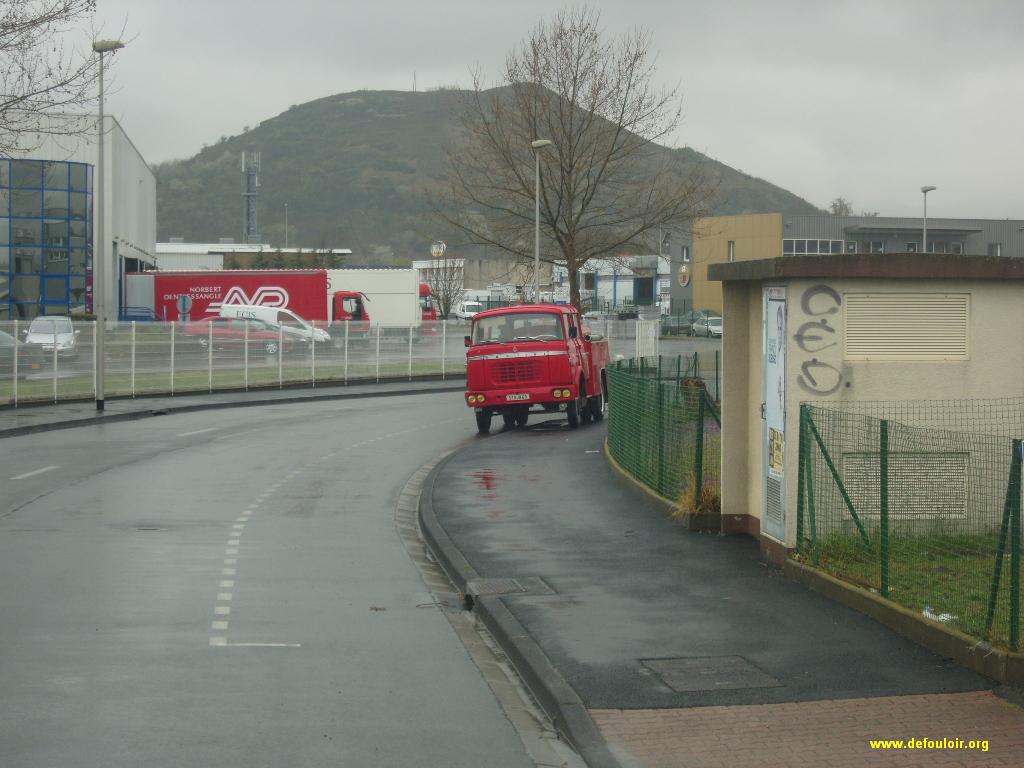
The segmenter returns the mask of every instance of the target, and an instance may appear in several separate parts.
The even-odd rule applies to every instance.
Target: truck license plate
[[[506,401],[523,401],[531,399],[529,393],[520,393],[516,394],[510,394],[506,395]]]

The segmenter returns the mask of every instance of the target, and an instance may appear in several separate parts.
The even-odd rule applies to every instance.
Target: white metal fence
[[[315,323],[330,334],[330,340],[313,344],[298,336],[300,329],[270,329],[254,321],[232,320],[213,323],[107,322],[104,341],[105,397],[206,392],[218,390],[294,386],[436,377],[459,377],[465,374],[464,338],[470,324],[457,320],[424,322],[414,328]],[[99,330],[96,321],[72,322],[73,333],[29,334],[29,321],[4,321],[0,323],[0,405],[92,398],[96,393],[96,341]],[[610,341],[613,354],[634,355],[637,321],[599,320],[588,323],[592,330],[603,333]]]

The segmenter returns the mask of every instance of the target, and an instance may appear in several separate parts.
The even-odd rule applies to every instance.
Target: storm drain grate
[[[554,590],[539,577],[520,577],[518,578],[483,578],[470,580],[467,584],[466,589],[467,594],[476,597],[484,597],[504,595],[527,594],[554,594]]]
[[[677,692],[690,692],[757,688],[780,687],[782,683],[741,656],[670,658],[658,659],[641,659],[640,663],[657,674],[667,686]]]

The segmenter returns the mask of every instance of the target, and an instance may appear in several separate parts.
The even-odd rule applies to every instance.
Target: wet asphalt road
[[[408,478],[424,461],[474,435],[473,418],[456,394],[446,394],[212,411],[24,436],[0,441],[0,692],[0,764],[6,768],[154,766],[413,766],[530,766],[521,743],[402,548],[394,526],[395,498]]]

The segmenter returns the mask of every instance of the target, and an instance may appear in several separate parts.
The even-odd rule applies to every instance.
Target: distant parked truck
[[[531,411],[554,412],[565,411],[570,428],[575,428],[582,422],[603,419],[607,388],[608,343],[601,335],[586,328],[578,311],[572,305],[528,304],[479,312],[473,317],[470,335],[465,337],[467,352],[467,377],[466,404],[474,410],[478,429],[482,433],[488,433],[493,415],[500,414],[506,427],[525,426]]]
[[[420,327],[423,318],[420,302],[420,287],[417,270],[402,268],[350,268],[326,270],[327,280],[325,290],[329,302],[333,302],[335,320],[350,319],[368,320],[372,314],[371,325],[397,328]],[[349,297],[358,298],[366,317],[355,316],[347,318],[339,315],[338,292],[345,292]],[[352,301],[348,305],[354,309],[356,302]]]

